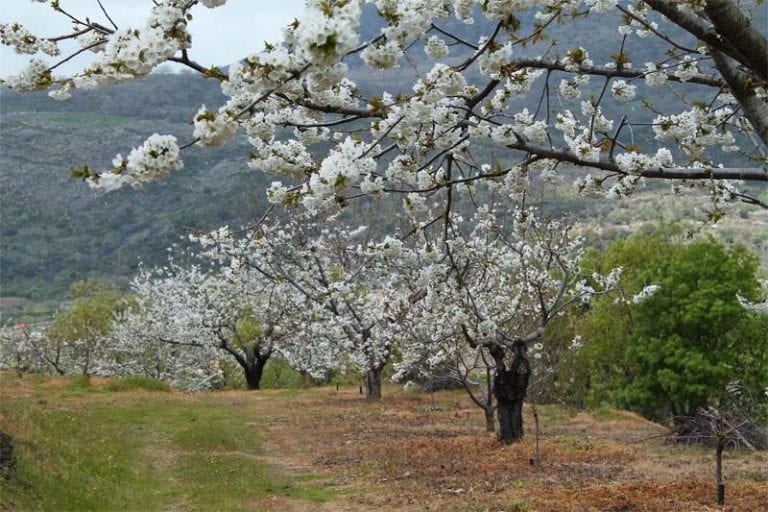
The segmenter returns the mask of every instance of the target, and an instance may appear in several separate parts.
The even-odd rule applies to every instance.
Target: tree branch
[[[748,78],[739,69],[733,59],[718,51],[713,51],[712,56],[714,63],[728,84],[733,95],[742,107],[745,115],[764,144],[768,147],[768,106],[765,101],[758,97],[755,93],[755,88],[750,86]]]
[[[729,0],[707,0],[705,4],[705,11],[720,36],[726,39],[744,58],[746,62],[742,61],[754,73],[764,80],[768,80],[768,43],[763,35],[752,27],[750,21],[741,11],[737,5]]]

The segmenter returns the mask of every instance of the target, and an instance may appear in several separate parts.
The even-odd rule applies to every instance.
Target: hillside
[[[542,511],[629,510],[660,511],[758,511],[766,499],[766,453],[726,452],[724,466],[727,484],[726,507],[716,507],[712,452],[704,448],[664,445],[664,428],[630,413],[603,408],[591,414],[553,405],[539,406],[541,437],[537,463],[529,461],[536,453],[532,429],[523,442],[504,446],[484,431],[482,415],[463,392],[405,393],[400,387],[388,386],[382,403],[365,403],[354,388],[297,390],[231,391],[195,394],[143,390],[124,381],[71,380],[0,374],[0,428],[16,439],[19,483],[5,484],[0,478],[0,511],[41,510],[238,510],[311,511],[361,510]],[[526,410],[526,424],[533,426],[531,411]]]
[[[240,225],[257,216],[265,206],[264,189],[269,178],[246,167],[247,143],[239,140],[217,151],[190,150],[186,156],[186,168],[163,182],[151,184],[140,191],[122,190],[108,194],[95,192],[69,176],[69,168],[82,163],[107,166],[111,156],[137,145],[154,132],[175,133],[181,141],[192,134],[188,121],[203,100],[213,107],[222,101],[217,83],[186,75],[162,75],[107,90],[86,92],[62,104],[39,94],[21,96],[4,91],[0,96],[2,122],[0,134],[0,207],[2,251],[0,255],[0,295],[34,299],[61,298],[72,281],[89,277],[122,278],[130,276],[140,259],[156,265],[165,259],[165,249],[180,240],[188,229],[209,229],[224,224]]]

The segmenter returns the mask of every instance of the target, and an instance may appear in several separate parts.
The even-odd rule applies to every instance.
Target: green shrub
[[[86,375],[76,375],[71,378],[69,385],[70,389],[77,390],[83,390],[91,388],[91,383],[90,376]]]
[[[720,401],[738,398],[741,406],[749,405],[758,418],[763,415],[764,391],[768,383],[768,320],[746,310],[739,302],[738,296],[751,300],[760,300],[757,258],[742,247],[730,248],[713,239],[699,240],[685,244],[669,235],[642,235],[618,242],[598,258],[589,257],[608,268],[620,266],[624,269],[620,285],[623,302],[610,295],[595,300],[577,328],[584,344],[573,361],[562,366],[574,372],[569,379],[581,388],[576,393],[584,398],[587,404],[598,408],[597,418],[609,412],[602,403],[632,410],[654,420],[693,414],[701,407]],[[647,285],[657,285],[656,292],[642,300],[632,299]],[[738,394],[727,391],[738,388]]]
[[[136,390],[141,390],[157,392],[166,392],[170,390],[170,386],[166,383],[159,380],[148,377],[138,376],[131,376],[122,378],[111,380],[106,387],[107,391],[118,392]]]

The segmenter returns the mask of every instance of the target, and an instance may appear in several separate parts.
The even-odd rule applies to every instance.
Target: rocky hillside
[[[3,245],[0,254],[0,295],[33,298],[61,297],[73,280],[89,277],[123,277],[131,274],[139,259],[158,264],[165,256],[165,249],[180,240],[186,230],[210,228],[224,224],[239,225],[257,216],[265,206],[263,190],[269,178],[246,167],[247,143],[241,140],[215,151],[192,150],[185,155],[186,168],[163,182],[151,184],[140,191],[122,190],[112,193],[97,193],[69,176],[71,166],[85,163],[108,166],[110,157],[139,144],[152,133],[174,133],[181,141],[191,137],[190,119],[202,101],[213,107],[222,102],[217,83],[186,75],[160,75],[122,86],[79,94],[66,103],[55,102],[41,94],[21,96],[3,91],[0,97],[0,236]]]

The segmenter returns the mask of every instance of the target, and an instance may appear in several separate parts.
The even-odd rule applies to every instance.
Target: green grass
[[[123,381],[98,387],[92,383],[84,393],[82,381],[74,380],[70,384],[56,385],[44,380],[20,386],[7,374],[0,378],[0,427],[14,437],[18,461],[18,480],[10,484],[0,482],[0,510],[140,510],[145,511],[174,509],[215,510],[259,509],[258,503],[272,496],[283,496],[297,500],[323,501],[330,498],[329,491],[312,482],[313,475],[290,476],[263,462],[261,445],[264,440],[259,428],[257,413],[241,404],[231,403],[214,394],[189,395],[141,391],[112,393],[109,386],[125,391],[138,382],[127,385]]]
[[[110,381],[106,386],[106,390],[113,392],[136,390],[140,390],[160,392],[165,392],[170,391],[170,387],[167,383],[147,377],[135,376],[130,376]]]

